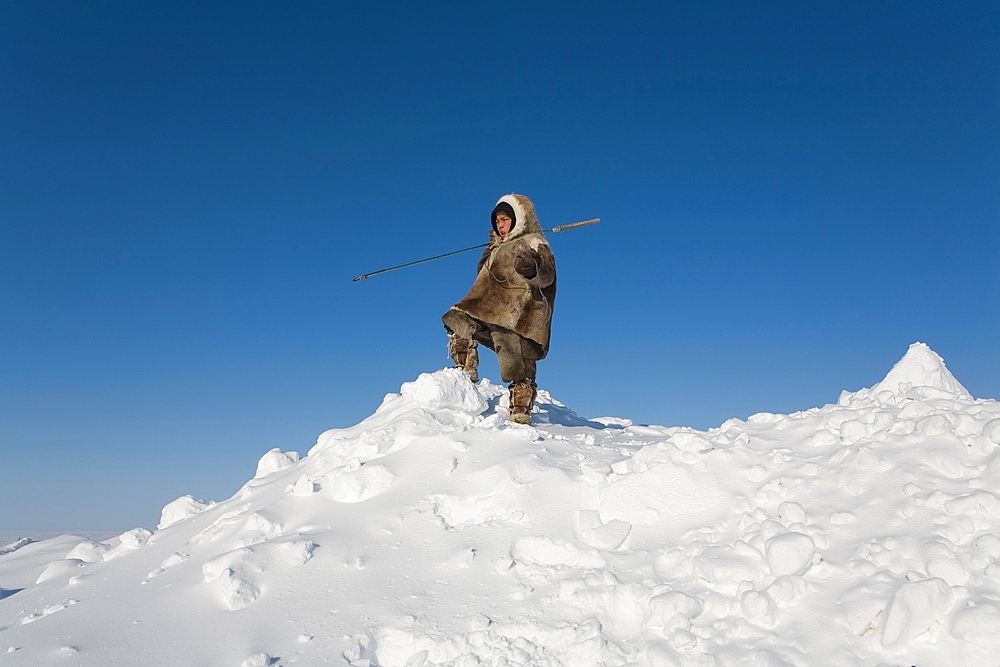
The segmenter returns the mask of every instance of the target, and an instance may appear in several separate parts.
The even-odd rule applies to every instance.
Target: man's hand
[[[539,259],[538,253],[534,250],[530,248],[519,248],[514,259],[514,267],[516,271],[527,279],[532,279],[537,275]]]

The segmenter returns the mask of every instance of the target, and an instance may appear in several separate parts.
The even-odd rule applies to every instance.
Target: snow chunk
[[[765,554],[770,572],[773,576],[778,577],[789,575],[799,575],[803,573],[811,566],[815,551],[815,544],[809,536],[796,532],[789,532],[768,539],[765,544]]]
[[[649,601],[649,626],[664,637],[668,637],[678,630],[688,630],[692,625],[691,621],[702,613],[704,605],[700,599],[678,591],[670,591],[652,597]]]
[[[148,544],[153,535],[152,532],[144,528],[136,528],[119,535],[119,544],[102,553],[101,556],[104,561],[109,561],[121,556],[132,552]]]
[[[66,555],[65,559],[74,559],[88,563],[102,561],[105,553],[113,548],[109,545],[90,540],[86,540],[75,547]]]
[[[161,519],[157,527],[158,531],[200,512],[212,505],[195,499],[189,495],[185,495],[167,504],[161,511]]]
[[[289,466],[298,462],[299,457],[297,452],[282,452],[279,448],[274,448],[261,457],[258,464],[254,479],[258,479]]]
[[[380,494],[392,486],[395,480],[395,475],[384,466],[368,464],[357,470],[337,472],[329,489],[329,493],[336,501],[344,503],[358,503]]]
[[[752,623],[765,627],[772,627],[776,624],[778,611],[776,603],[767,592],[759,592],[755,590],[747,590],[740,597],[740,608],[745,617]]]
[[[964,608],[955,613],[951,625],[951,635],[966,640],[980,640],[993,637],[1000,633],[1000,605],[990,602],[983,602],[977,605]]]
[[[300,497],[308,496],[316,492],[318,486],[306,475],[301,475],[292,488],[292,495]]]
[[[138,548],[147,544],[152,535],[148,529],[142,528],[135,528],[120,535],[119,539],[122,545],[133,548]]]
[[[606,524],[601,521],[599,511],[583,510],[579,512],[579,520],[582,540],[591,546],[604,550],[615,550],[622,546],[632,529],[632,524],[614,518]]]
[[[764,573],[764,566],[760,553],[745,542],[738,542],[732,545],[716,545],[707,547],[694,558],[694,571],[699,577],[720,590],[734,590],[741,582],[761,580]]]
[[[889,606],[882,637],[882,645],[891,650],[902,648],[918,635],[928,630],[946,610],[952,601],[952,591],[946,582],[938,577],[922,581],[904,583],[895,594]]]
[[[512,502],[495,492],[482,496],[465,496],[461,497],[449,494],[441,494],[430,497],[434,504],[433,511],[445,524],[451,530],[461,530],[469,526],[484,524],[497,525],[504,522],[521,520],[524,515]]]
[[[252,581],[242,576],[230,568],[225,568],[216,581],[217,587],[227,608],[234,611],[244,608],[254,602],[260,595],[261,591]]]
[[[251,533],[250,538],[237,540],[237,544],[241,546],[247,546],[261,541],[265,541],[282,534],[284,527],[280,521],[271,519],[258,512],[249,515],[243,525],[242,530]]]
[[[1000,419],[993,419],[985,425],[982,430],[982,437],[988,439],[993,444],[1000,444]]]
[[[317,545],[310,540],[300,541],[295,541],[285,542],[279,545],[279,547],[287,558],[293,565],[298,566],[303,565],[313,557],[313,553]]]
[[[414,382],[404,383],[401,387],[401,393],[404,398],[434,410],[449,409],[470,414],[479,415],[487,409],[488,402],[470,381],[468,375],[460,369],[446,369],[433,373],[422,373]]]
[[[248,657],[241,663],[241,667],[266,667],[272,664],[274,660],[268,653],[263,652],[253,654]]]

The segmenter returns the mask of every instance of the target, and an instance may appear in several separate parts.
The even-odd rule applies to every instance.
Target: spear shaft
[[[356,282],[380,274],[432,261],[457,254],[480,248],[486,247],[489,243],[485,243],[438,255],[379,270],[358,276],[351,281]],[[600,222],[600,218],[596,218],[569,224],[557,226],[543,231],[543,233],[554,233],[585,226],[595,224]]]

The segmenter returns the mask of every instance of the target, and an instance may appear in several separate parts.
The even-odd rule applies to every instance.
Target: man
[[[524,195],[510,194],[501,197],[492,213],[490,241],[478,264],[478,274],[468,294],[442,317],[449,339],[449,350],[456,367],[466,370],[473,382],[478,381],[478,343],[496,351],[502,380],[510,383],[508,419],[513,422],[530,425],[530,414],[537,394],[536,363],[548,353],[552,314],[556,292],[556,275],[554,259],[538,221],[531,200]]]

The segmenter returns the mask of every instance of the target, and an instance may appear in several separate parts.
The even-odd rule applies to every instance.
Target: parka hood
[[[496,204],[505,203],[510,205],[516,215],[513,226],[505,241],[528,234],[536,233],[541,234],[542,230],[538,221],[533,204],[527,196],[512,193],[505,195],[498,200]],[[493,228],[494,234],[498,234],[494,223]]]

